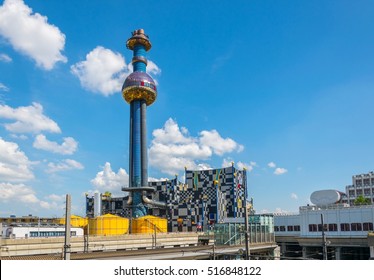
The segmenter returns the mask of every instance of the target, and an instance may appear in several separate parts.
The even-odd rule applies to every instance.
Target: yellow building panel
[[[132,233],[134,234],[157,233],[166,233],[167,231],[167,219],[165,219],[149,215],[146,216],[138,218],[132,220]]]
[[[123,218],[118,216],[107,214],[105,215],[90,219],[88,219],[88,229],[89,235],[103,235],[107,236],[112,235],[121,235],[126,234],[128,233],[129,225],[129,221],[127,218]]]

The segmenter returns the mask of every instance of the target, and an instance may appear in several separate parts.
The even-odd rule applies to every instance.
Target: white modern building
[[[52,226],[30,225],[23,225],[19,224],[17,225],[3,225],[1,230],[2,238],[18,239],[19,238],[40,238],[57,237],[61,237],[65,236],[65,226]],[[71,237],[82,237],[84,234],[83,228],[71,227]]]
[[[369,198],[373,204],[374,202],[374,172],[368,172],[370,173],[356,175],[352,176],[352,185],[350,185],[346,186],[346,192],[347,198],[341,202],[346,203],[350,205],[353,205],[354,201],[357,197],[362,196],[365,198]]]
[[[328,259],[365,259],[374,258],[374,251],[368,243],[368,235],[373,232],[374,214],[374,205],[368,205],[352,206],[342,203],[340,192],[331,190],[319,191],[312,194],[311,201],[317,205],[301,206],[298,214],[278,215],[274,215],[274,228],[276,241],[281,249],[281,255],[285,258],[322,259],[325,257],[324,248]]]

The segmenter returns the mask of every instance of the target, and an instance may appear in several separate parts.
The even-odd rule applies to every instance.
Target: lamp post
[[[248,228],[248,220],[247,201],[247,193],[246,174],[246,170],[244,167],[243,172],[243,182],[246,182],[242,185],[244,185],[244,203],[245,211],[244,209],[245,221],[245,244],[246,248],[245,259],[248,260],[249,260],[249,247]]]
[[[323,254],[323,259],[326,260],[328,259],[327,246],[328,242],[327,242],[325,233],[324,224],[324,219],[323,214],[321,214],[321,218],[322,234],[322,238]]]

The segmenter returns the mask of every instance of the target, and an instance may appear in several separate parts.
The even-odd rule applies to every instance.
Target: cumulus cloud
[[[238,169],[243,169],[241,170],[245,169],[250,172],[250,171],[254,170],[253,169],[256,165],[256,163],[254,162],[246,163],[242,163],[244,162],[239,161],[237,164]]]
[[[268,162],[268,167],[271,168],[275,169],[273,173],[273,174],[278,175],[282,175],[288,172],[288,170],[284,168],[279,167],[275,167],[277,166],[274,162],[270,162],[269,164]]]
[[[297,200],[298,198],[297,194],[295,193],[291,193],[291,198]]]
[[[274,213],[277,214],[287,214],[291,212],[288,211],[283,209],[278,207],[278,208],[275,209]]]
[[[17,200],[27,203],[36,203],[38,200],[33,190],[29,187],[23,184],[22,184],[0,183],[0,197],[2,201]]]
[[[236,167],[240,170],[246,169],[247,171],[251,172],[256,165],[257,167],[257,163],[252,161],[249,163],[247,163],[240,161],[236,163]],[[235,166],[235,163],[233,159],[231,158],[224,158],[222,162],[222,167],[228,167],[232,165],[233,163]]]
[[[58,208],[58,203],[54,201],[47,201],[41,200],[36,196],[35,192],[31,187],[23,184],[0,183],[0,200],[4,203],[8,202],[9,203],[20,203],[28,205],[36,205],[40,207],[45,209]]]
[[[233,159],[229,158],[224,158],[222,162],[222,165],[221,165],[223,168],[231,166],[234,162]]]
[[[93,92],[97,92],[107,96],[120,91],[122,85],[126,76],[131,72],[126,66],[125,60],[122,55],[114,52],[101,46],[99,46],[86,55],[86,60],[77,63],[71,66],[71,72],[78,77],[83,88]]]
[[[45,135],[40,134],[38,135],[37,135],[33,144],[33,147],[43,150],[64,155],[72,155],[76,151],[78,146],[78,142],[73,139],[75,138],[69,137],[63,138],[63,143],[61,144],[56,143],[58,142],[49,141],[46,137]]]
[[[209,160],[213,154],[220,156],[226,153],[229,153],[235,151],[239,152],[242,151],[243,147],[230,138],[222,138],[216,130],[200,132],[198,137],[193,137],[189,135],[187,128],[181,127],[172,119],[168,119],[165,123],[163,128],[154,130],[152,134],[153,138],[149,151],[149,161],[150,165],[155,167],[167,174],[173,175],[177,173],[185,167],[189,169],[210,169],[211,167],[205,162],[200,161]]]
[[[156,178],[150,177],[148,179],[149,182],[158,182],[162,181],[171,180],[168,178],[163,178],[165,177],[160,178]]]
[[[84,169],[84,166],[80,163],[74,160],[70,159],[66,159],[62,161],[57,163],[50,162],[48,165],[48,169],[45,171],[48,173],[53,173],[70,170],[74,170],[76,169],[80,170]]]
[[[5,124],[5,127],[8,131],[16,133],[38,133],[42,131],[46,131],[54,133],[61,133],[60,129],[56,122],[44,115],[42,105],[38,103],[34,102],[31,106],[13,108],[6,105],[0,105],[0,118],[10,119],[16,122]]]
[[[240,145],[233,140],[229,138],[222,138],[216,130],[213,130],[209,131],[204,131],[200,132],[200,142],[202,146],[206,146],[211,148],[215,154],[221,156],[226,153],[229,153],[235,151],[239,152],[243,151],[244,147]]]
[[[148,60],[147,67],[147,73],[151,74],[152,75],[160,75],[161,73],[161,69],[152,61]]]
[[[284,174],[288,172],[288,170],[284,168],[276,168],[274,172],[275,175],[280,175]]]
[[[26,135],[22,134],[10,134],[10,138],[11,137],[15,139],[23,140],[27,140],[28,138]]]
[[[32,9],[26,5],[22,0],[5,0],[2,6],[0,6],[0,35],[7,39],[13,47],[16,50],[35,60],[37,65],[47,70],[51,70],[57,62],[66,62],[67,58],[61,53],[63,51],[65,44],[65,35],[55,26],[48,23],[48,18],[37,13],[33,13]]]
[[[117,171],[117,173],[112,170],[110,162],[106,162],[104,166],[102,171],[100,171],[97,173],[95,178],[91,180],[91,184],[96,187],[96,188],[102,192],[108,191],[120,193],[122,187],[128,186],[129,178],[129,176],[125,170],[121,168]]]
[[[62,195],[50,194],[52,195],[48,195],[46,198],[49,200],[56,202],[60,202],[60,203],[64,202],[65,198],[66,200],[66,195]]]
[[[22,152],[17,144],[12,142],[8,142],[4,140],[0,136],[0,181],[15,182],[22,182],[30,180],[34,178],[34,174],[31,170],[32,163],[25,154],[26,153]]]
[[[2,53],[0,55],[0,60],[1,62],[5,62],[7,63],[12,62],[12,58],[6,54]]]
[[[126,78],[132,71],[132,64],[126,64],[124,57],[119,53],[105,48],[101,46],[98,46],[86,55],[86,60],[77,63],[71,66],[71,73],[78,77],[83,88],[89,91],[95,92],[103,95],[108,96],[121,91],[121,88]],[[156,64],[151,61],[148,61],[147,72],[155,75],[160,74],[161,71]]]

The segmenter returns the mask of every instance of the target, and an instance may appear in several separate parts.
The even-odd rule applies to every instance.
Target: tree
[[[357,197],[354,201],[354,205],[371,205],[372,203],[371,204],[371,199],[369,198],[365,198],[365,197],[361,195]]]

